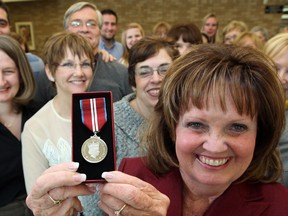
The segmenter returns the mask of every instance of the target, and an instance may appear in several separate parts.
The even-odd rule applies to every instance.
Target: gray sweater
[[[114,119],[116,143],[117,157],[117,168],[124,157],[134,157],[144,155],[139,143],[139,134],[143,129],[145,125],[145,119],[131,107],[129,102],[135,98],[135,92],[124,97],[119,101],[114,103]]]

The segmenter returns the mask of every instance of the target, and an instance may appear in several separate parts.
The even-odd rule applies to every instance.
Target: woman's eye
[[[230,128],[231,131],[237,133],[241,133],[245,131],[247,131],[248,127],[246,125],[242,124],[238,124],[234,123],[236,124],[232,124]]]
[[[91,67],[91,63],[87,62],[85,62],[81,64],[81,67],[84,68],[90,68]]]
[[[13,74],[15,71],[11,69],[7,69],[9,70],[4,70],[3,73],[8,75],[9,74]]]
[[[65,67],[69,67],[67,68],[73,67],[73,64],[71,63],[65,63],[61,66]]]
[[[194,129],[201,130],[199,129],[204,129],[205,127],[205,125],[199,122],[189,122],[187,125],[187,127]]]

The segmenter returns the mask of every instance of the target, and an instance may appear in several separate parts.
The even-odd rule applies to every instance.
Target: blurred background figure
[[[247,25],[242,21],[234,20],[230,22],[223,28],[223,34],[222,32],[223,38],[223,43],[226,44],[230,45],[234,43],[232,42],[243,32],[249,31]]]
[[[172,26],[168,23],[164,21],[163,21],[156,23],[156,24],[153,28],[153,34],[154,36],[158,36],[162,38],[166,38],[167,34],[171,27]]]
[[[249,47],[260,50],[263,50],[263,45],[264,45],[262,41],[255,33],[249,32],[243,32],[243,33],[239,35],[233,43],[240,46],[245,47]]]
[[[273,37],[267,41],[264,47],[264,52],[275,62],[278,72],[278,74],[282,83],[285,92],[286,100],[286,113],[285,111],[286,123],[285,129],[283,132],[280,140],[279,147],[283,164],[284,169],[283,178],[282,182],[288,187],[288,33],[280,33]]]
[[[45,68],[43,60],[38,56],[30,52],[29,53],[29,49],[27,45],[27,44],[24,39],[21,35],[15,32],[10,32],[10,34],[9,35],[19,42],[19,43],[21,47],[25,52],[27,58],[30,64],[32,71],[34,75],[35,79],[37,79],[39,75],[39,73],[45,73]]]
[[[128,66],[129,51],[134,44],[145,36],[145,33],[142,26],[140,24],[136,23],[129,23],[123,31],[122,34],[122,44],[124,48],[124,52],[122,58],[118,61],[122,64],[126,66]]]
[[[181,56],[185,53],[186,53],[193,44],[202,44],[202,35],[199,28],[193,23],[180,23],[182,24],[177,24],[173,25],[167,35],[168,39],[173,41]]]
[[[261,26],[255,26],[249,31],[255,33],[259,38],[262,42],[264,45],[269,39],[269,33],[267,29]]]
[[[206,32],[201,32],[202,38],[202,40],[203,44],[210,43],[210,39]]]
[[[101,11],[103,22],[101,29],[101,36],[98,48],[101,50],[105,50],[115,57],[117,61],[118,60],[122,57],[123,53],[123,47],[121,43],[115,40],[115,37],[117,33],[118,27],[118,17],[116,13],[116,12],[111,9],[105,9]]]
[[[203,18],[201,31],[206,33],[207,34],[209,38],[208,43],[215,43],[217,38],[217,33],[219,25],[218,21],[215,14],[211,13],[209,13]]]
[[[6,35],[10,33],[10,21],[9,10],[6,4],[1,1],[0,2],[0,35],[2,34],[6,34]]]

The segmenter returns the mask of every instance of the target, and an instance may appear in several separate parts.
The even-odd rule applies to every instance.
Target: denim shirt
[[[122,44],[114,40],[114,42],[111,48],[107,48],[104,42],[101,37],[98,48],[104,50],[105,50],[115,57],[117,61],[122,57],[124,51],[123,48]]]

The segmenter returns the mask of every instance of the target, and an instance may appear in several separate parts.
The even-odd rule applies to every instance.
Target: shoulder
[[[131,94],[124,96],[121,100],[114,103],[114,113],[116,113],[121,112],[123,115],[123,108],[126,109],[124,108],[128,109],[131,109],[131,106],[129,104],[131,100],[135,99],[136,96],[135,93],[131,93]]]
[[[38,56],[34,54],[30,53],[26,53],[26,58],[27,56],[28,61],[38,61],[43,62],[43,60]]]
[[[102,37],[100,37],[98,48],[100,49],[104,49],[105,47],[105,43],[103,41]]]
[[[52,112],[52,100],[51,100],[49,101],[42,107],[28,120],[27,121],[25,125],[26,128],[28,126],[26,125],[31,125],[31,127],[34,123],[40,121],[38,122],[43,122],[44,125],[44,122],[48,119],[49,119],[48,115],[47,115],[51,110]]]
[[[134,136],[138,133],[138,129],[140,126],[145,120],[143,116],[142,116],[131,107],[130,102],[132,100],[135,98],[135,93],[131,93],[131,94],[124,96],[121,100],[114,103],[114,118],[115,128],[123,130],[127,134],[133,135]]]
[[[259,187],[265,200],[266,200],[271,203],[276,203],[280,204],[282,201],[283,205],[284,205],[285,202],[287,206],[288,200],[288,188],[279,183],[271,183],[267,184],[260,184]],[[287,208],[288,210],[288,205]]]
[[[97,60],[97,67],[95,68],[104,69],[106,70],[106,72],[123,73],[127,74],[128,76],[127,71],[127,67],[126,67],[118,62],[116,61],[109,62],[105,62],[102,60],[102,56],[100,55]]]
[[[115,41],[115,44],[116,46],[121,48],[122,50],[123,48],[123,47],[122,43],[121,43],[117,41]]]
[[[233,184],[220,196],[215,200],[209,208],[208,213],[215,213],[215,215],[223,213],[223,209],[230,215],[249,215],[249,213],[253,212],[253,215],[257,216],[259,215],[263,216],[278,215],[287,215],[288,209],[287,203],[288,197],[288,189],[282,185],[278,183],[257,183],[253,184],[245,182],[240,184]]]

